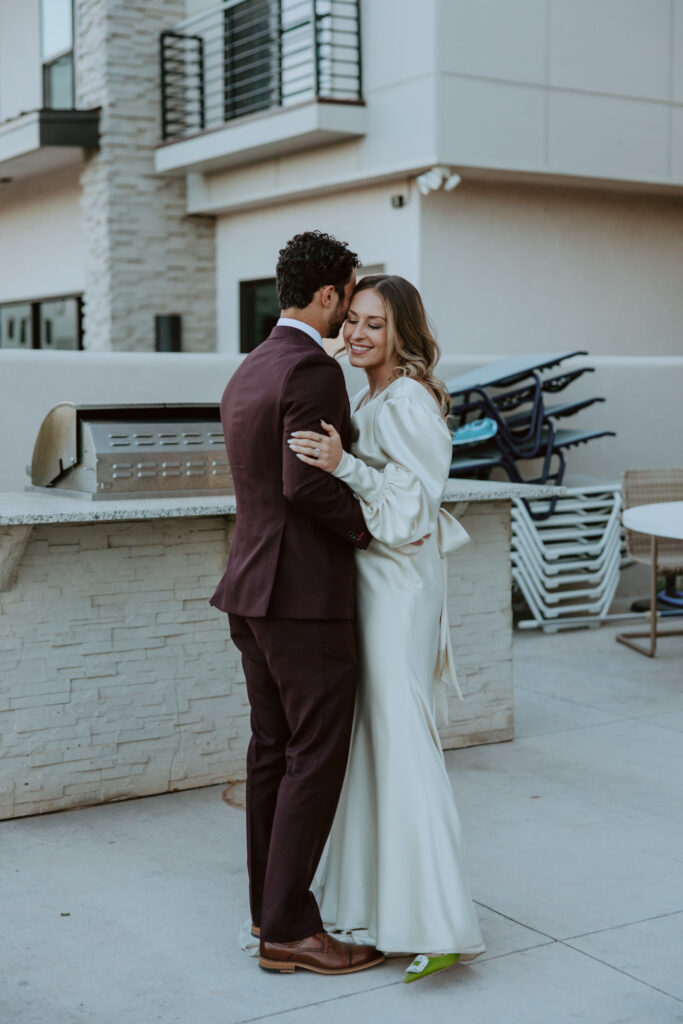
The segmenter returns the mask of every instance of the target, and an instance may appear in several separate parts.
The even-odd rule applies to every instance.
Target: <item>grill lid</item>
[[[53,486],[60,477],[77,462],[77,422],[78,410],[73,403],[60,403],[48,413],[40,427],[34,446],[31,468],[31,480],[34,485],[44,487]]]
[[[96,406],[77,406],[71,403],[60,403],[47,414],[37,435],[30,472],[33,487],[54,489],[91,498],[131,497],[192,493],[197,494],[231,493],[232,481],[224,449],[219,410],[216,404],[175,404]]]

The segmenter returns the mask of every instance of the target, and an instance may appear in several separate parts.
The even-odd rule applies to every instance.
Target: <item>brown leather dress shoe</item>
[[[260,947],[259,965],[265,969],[276,970],[282,973],[292,973],[298,968],[329,975],[352,973],[377,965],[385,959],[384,955],[372,946],[362,946],[344,942],[325,932],[321,932],[307,938],[293,942],[278,943],[261,940]]]

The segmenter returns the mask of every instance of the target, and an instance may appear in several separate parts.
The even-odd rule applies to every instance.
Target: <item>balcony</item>
[[[160,35],[162,143],[156,151],[156,169],[161,172],[204,171],[247,164],[271,157],[365,135],[365,109],[362,97],[359,0],[228,0],[219,7],[189,18]]]
[[[24,113],[13,119],[0,123],[0,178],[21,180],[35,175],[54,172],[65,166],[82,162],[84,151],[96,149],[99,143],[99,109],[85,110],[62,110],[42,109]]]

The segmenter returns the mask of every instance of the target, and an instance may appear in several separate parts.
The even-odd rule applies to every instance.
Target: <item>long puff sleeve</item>
[[[365,521],[370,532],[377,540],[391,547],[400,547],[414,543],[434,531],[451,460],[451,436],[431,397],[412,391],[423,386],[407,381],[399,393],[386,398],[378,411],[375,426],[376,438],[388,461],[383,470],[375,469],[346,451],[333,475],[345,482],[359,499]]]

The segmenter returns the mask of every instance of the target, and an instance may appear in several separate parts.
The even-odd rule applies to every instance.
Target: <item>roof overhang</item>
[[[97,149],[99,142],[99,109],[87,110],[40,110],[22,114],[16,118],[0,124],[0,178],[26,178],[82,161],[84,150]]]
[[[158,147],[155,154],[155,168],[160,173],[178,174],[213,171],[253,163],[270,158],[360,137],[366,134],[366,109],[363,103],[319,100],[290,107],[285,107],[238,119],[186,138],[169,140]]]

